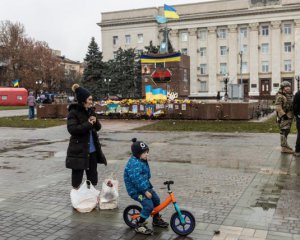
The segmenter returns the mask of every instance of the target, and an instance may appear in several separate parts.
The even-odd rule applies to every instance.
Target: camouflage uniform
[[[280,138],[281,142],[282,152],[287,153],[293,153],[293,149],[289,146],[287,141],[287,137],[290,132],[291,127],[294,115],[293,114],[293,94],[291,93],[286,93],[283,91],[283,87],[282,87],[277,94],[275,103],[276,107],[277,117],[277,122],[279,126],[280,130]]]

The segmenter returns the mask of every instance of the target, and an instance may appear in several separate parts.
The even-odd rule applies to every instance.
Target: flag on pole
[[[167,23],[168,19],[166,17],[162,16],[156,16],[156,21],[161,24]]]
[[[179,15],[177,14],[176,9],[172,7],[165,4],[164,5],[164,16],[167,18],[179,19]]]
[[[19,80],[17,79],[13,80],[12,83],[13,87],[19,87]]]

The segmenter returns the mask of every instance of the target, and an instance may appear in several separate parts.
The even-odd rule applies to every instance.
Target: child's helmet
[[[133,138],[132,140],[133,144],[131,145],[131,149],[133,156],[137,157],[138,159],[140,156],[140,155],[147,151],[149,151],[149,148],[147,144],[141,141],[137,141],[137,138]]]

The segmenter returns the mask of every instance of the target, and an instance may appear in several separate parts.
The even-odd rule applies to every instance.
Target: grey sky
[[[113,11],[140,8],[164,6],[163,4],[173,5],[197,2],[202,2],[205,0],[154,0],[150,1],[144,0],[111,0],[107,1],[103,0],[0,0],[0,21],[9,20],[13,22],[21,22],[25,27],[26,32],[28,36],[40,41],[46,41],[52,49],[60,50],[63,55],[73,60],[82,61],[85,56],[91,37],[95,37],[100,48],[101,46],[100,38],[101,28],[95,24],[101,21],[101,12]]]

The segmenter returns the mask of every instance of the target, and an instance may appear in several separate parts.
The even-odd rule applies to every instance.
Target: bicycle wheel
[[[184,210],[181,210],[181,212],[182,216],[185,221],[185,224],[181,224],[179,216],[179,215],[176,211],[172,216],[170,222],[171,227],[173,231],[177,234],[182,236],[186,236],[193,232],[193,231],[195,227],[195,219],[193,215],[193,214],[188,211]]]
[[[137,223],[139,219],[139,217],[135,219],[132,219],[132,216],[138,214],[140,214],[141,210],[142,210],[140,206],[134,205],[128,205],[130,206],[126,207],[123,213],[123,218],[125,222],[129,227],[134,228],[135,228]]]

